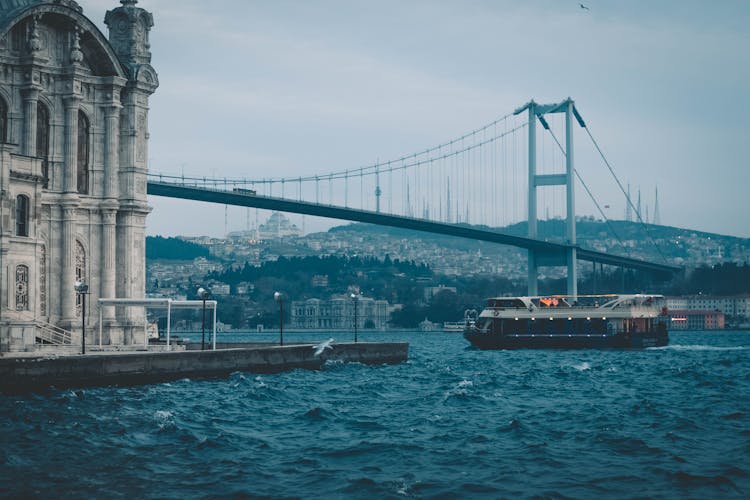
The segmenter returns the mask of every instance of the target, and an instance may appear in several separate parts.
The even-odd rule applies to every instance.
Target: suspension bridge
[[[528,290],[530,295],[537,295],[538,268],[544,266],[567,266],[567,294],[577,296],[578,260],[649,272],[663,278],[681,269],[670,265],[656,246],[663,262],[655,262],[579,247],[576,236],[575,185],[580,184],[612,232],[611,237],[620,240],[591,190],[574,165],[574,126],[584,130],[599,157],[644,229],[644,239],[650,239],[647,227],[571,98],[554,104],[539,104],[533,101],[467,134],[409,155],[348,169],[295,177],[243,178],[194,177],[149,173],[146,192],[151,195],[286,212],[397,227],[522,247],[528,251]],[[541,201],[547,217],[565,219],[565,234],[539,237],[537,213]],[[522,220],[528,221],[528,235],[524,237],[508,234],[496,229]]]

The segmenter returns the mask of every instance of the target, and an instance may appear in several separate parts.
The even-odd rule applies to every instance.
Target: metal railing
[[[34,323],[36,329],[35,336],[38,344],[65,345],[72,345],[73,341],[73,333],[69,331],[54,325],[37,320],[35,320]]]

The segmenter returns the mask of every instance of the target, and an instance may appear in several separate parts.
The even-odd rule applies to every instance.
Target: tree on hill
[[[164,259],[187,260],[192,260],[198,257],[209,258],[209,249],[202,245],[197,244],[185,241],[179,238],[170,237],[166,238],[159,236],[152,237],[150,236],[146,238],[146,259]]]

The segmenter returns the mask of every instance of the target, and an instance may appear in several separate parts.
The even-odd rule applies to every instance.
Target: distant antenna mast
[[[376,187],[375,191],[376,201],[376,212],[380,214],[380,200],[382,192],[381,187],[380,189],[379,174],[379,168],[378,166],[376,173]]]
[[[658,199],[658,185],[655,189],[655,200],[654,211],[653,218],[654,216],[653,223],[656,225],[661,225],[661,221],[660,214]]]

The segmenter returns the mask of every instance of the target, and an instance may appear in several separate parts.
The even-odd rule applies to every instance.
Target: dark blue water
[[[718,333],[672,333],[670,347],[637,351],[484,351],[469,349],[459,334],[428,333],[363,334],[365,340],[408,340],[411,344],[409,362],[398,366],[327,365],[323,371],[296,371],[272,375],[236,374],[220,380],[186,380],[149,386],[71,390],[24,396],[0,396],[0,497],[126,498],[238,498],[273,497],[374,498],[429,497],[451,498],[560,497],[747,498],[750,494],[750,332]],[[319,339],[344,336],[335,333],[305,336]],[[288,334],[289,341],[303,336]]]

